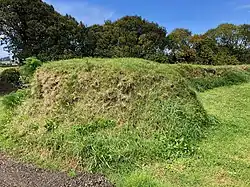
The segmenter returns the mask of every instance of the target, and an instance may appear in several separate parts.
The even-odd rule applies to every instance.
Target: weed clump
[[[28,94],[28,91],[26,90],[19,90],[16,92],[14,92],[7,95],[3,97],[2,102],[3,107],[7,110],[12,110],[16,109],[16,107],[22,104],[22,103],[25,99]]]
[[[24,64],[20,69],[21,75],[21,79],[23,83],[28,83],[32,77],[37,68],[40,68],[38,67],[42,66],[42,62],[36,58],[34,57],[29,57],[31,58],[27,58],[24,62]]]

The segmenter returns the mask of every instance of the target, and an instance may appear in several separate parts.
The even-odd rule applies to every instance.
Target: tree
[[[114,26],[115,30],[119,32],[119,38],[117,42],[116,47],[117,51],[119,51],[124,52],[124,56],[136,57],[140,57],[142,58],[150,54],[153,54],[164,50],[165,46],[165,41],[166,35],[167,33],[165,28],[161,27],[157,24],[152,22],[150,22],[138,16],[126,16],[114,22]]]
[[[158,60],[165,56],[163,52],[165,48],[166,30],[162,27],[156,24],[143,19],[138,16],[126,16],[114,22],[106,21],[104,25],[95,25],[90,28],[89,27],[88,38],[94,49],[93,56],[106,57],[130,57],[147,58],[151,58],[154,56],[161,55],[161,58],[157,58]]]
[[[86,47],[85,43],[86,37],[86,29],[84,25],[82,23],[80,24],[72,17],[69,15],[64,16],[58,15],[55,24],[49,25],[47,28],[46,33],[44,33],[43,37],[44,37],[42,45],[38,54],[39,59],[50,60],[64,59],[71,58],[81,56],[85,56],[85,51]]]
[[[195,52],[191,47],[190,38],[191,40],[192,35],[191,31],[187,30],[189,29],[178,28],[173,31],[167,36],[167,48],[169,51],[170,58],[172,62],[172,63],[181,62],[194,62],[195,58]]]
[[[2,43],[8,44],[8,50],[12,52],[13,54],[21,59],[32,55],[32,53],[38,53],[39,47],[41,40],[36,36],[44,36],[48,20],[50,20],[51,14],[54,10],[52,6],[44,6],[45,4],[38,0],[32,1],[34,0],[21,0],[17,1],[13,0],[0,0],[0,32],[4,37]]]
[[[250,63],[250,24],[239,25],[229,24],[221,24],[217,28],[211,29],[202,35],[192,35],[192,32],[187,29],[179,28],[176,29],[168,35],[166,29],[156,23],[146,20],[139,16],[125,16],[113,22],[108,20],[102,25],[94,25],[87,28],[81,21],[80,23],[73,17],[67,14],[64,16],[55,11],[53,7],[40,0],[0,0],[0,33],[1,39],[0,43],[7,45],[8,51],[13,53],[15,57],[19,58],[21,61],[28,57],[33,56],[45,61],[87,56],[96,57],[132,57],[143,58],[165,63],[176,63],[180,62],[187,63],[212,64],[228,64],[246,63]]]
[[[214,56],[215,58],[216,52],[218,49],[215,40],[213,40],[209,38],[204,35],[195,35],[190,38],[190,43],[193,50],[195,50],[196,57],[195,62],[199,64],[214,65],[215,65]]]
[[[242,63],[245,63],[250,64],[250,24],[242,24],[244,25],[239,25],[239,45],[236,56]]]
[[[239,31],[237,26],[233,24],[231,24],[225,23],[227,24],[222,24],[217,27],[217,28],[207,31],[206,36],[211,37],[209,38],[215,39],[218,44],[219,45],[223,47],[227,47],[229,49],[233,49],[237,46],[238,42],[238,35]]]
[[[249,36],[250,30],[250,26],[246,24],[237,26],[238,25],[231,24],[225,23],[227,24],[222,24],[218,26],[218,27],[214,29],[210,29],[205,35],[211,39],[215,40],[219,48],[219,53],[220,53],[226,56],[227,55],[236,57],[237,59],[243,63],[250,59],[249,58],[248,53],[249,55],[249,48],[250,44],[249,43],[250,41]]]
[[[68,15],[63,16],[56,12],[53,7],[40,0],[0,0],[0,35],[4,36],[1,44],[7,44],[8,50],[12,52],[17,57],[22,60],[30,56],[37,56],[46,59],[56,59],[61,56],[68,55],[74,56],[76,51],[77,45],[82,38],[77,38],[83,27],[80,28],[78,22],[72,17]]]

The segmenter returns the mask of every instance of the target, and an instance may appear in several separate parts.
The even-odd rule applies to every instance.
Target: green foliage
[[[216,73],[217,71],[218,70],[214,69],[212,74],[201,77],[191,78],[190,81],[191,86],[196,90],[200,92],[203,92],[209,89],[212,89],[217,87],[226,86],[235,85],[243,83],[246,83],[250,81],[250,73],[246,71],[234,70],[233,69],[220,73]]]
[[[2,70],[4,71],[0,71],[0,94],[4,94],[9,93],[13,91],[14,91],[20,87],[20,73],[18,69],[10,68],[6,69],[6,68]]]
[[[68,59],[78,57],[109,57],[131,57],[142,58],[155,61],[162,63],[193,63],[209,65],[236,64],[242,64],[249,63],[250,51],[249,47],[250,43],[250,28],[249,24],[238,25],[230,24],[221,24],[217,28],[211,29],[202,35],[193,35],[188,29],[178,28],[167,35],[166,29],[156,23],[148,21],[139,16],[126,16],[112,22],[108,20],[102,25],[94,25],[87,28],[82,22],[78,22],[75,18],[67,14],[65,16],[61,15],[51,6],[40,0],[0,0],[0,34],[2,37],[1,43],[7,45],[7,49],[15,55],[21,62],[27,57],[34,56],[43,61],[49,61],[63,59]]]
[[[71,58],[77,55],[81,51],[83,50],[84,36],[84,25],[79,23],[70,15],[62,16],[50,5],[40,0],[0,0],[0,35],[4,36],[0,43],[7,44],[7,49],[22,61],[31,56],[39,57],[42,61],[50,60],[54,60],[62,58]]]
[[[225,53],[219,53],[215,55],[214,58],[214,65],[239,65],[240,63],[236,57],[231,55],[231,57],[229,54]]]
[[[93,45],[93,54],[90,56],[107,57],[137,57],[149,59],[154,59],[155,61],[166,62],[166,58],[159,54],[161,54],[165,48],[165,42],[166,32],[165,28],[161,27],[157,24],[146,20],[138,16],[126,16],[114,22],[110,21],[101,26],[97,25],[90,27],[88,31],[88,35],[91,36],[91,43],[95,45]]]
[[[76,177],[77,176],[77,172],[75,170],[71,169],[68,173],[68,176],[71,177]]]
[[[100,121],[96,121],[92,123],[85,125],[78,125],[73,127],[75,128],[73,128],[76,132],[78,134],[81,136],[83,136],[99,131],[103,129],[115,127],[116,123],[114,121],[106,120],[98,120]]]
[[[19,90],[19,91],[11,93],[10,94],[3,97],[2,102],[3,105],[5,109],[10,110],[12,110],[16,109],[17,106],[21,105],[23,101],[24,101],[28,94],[27,90]]]
[[[36,58],[34,57],[30,57],[25,60],[24,65],[20,68],[21,76],[23,82],[28,82],[29,80],[33,75],[37,68],[40,68],[38,67],[42,66],[42,62]]]
[[[237,26],[238,25],[231,24],[225,23],[227,24],[222,24],[217,27],[218,28],[212,29],[211,29],[205,33],[205,36],[213,40],[217,44],[219,48],[218,53],[219,56],[215,56],[216,60],[217,59],[219,58],[218,63],[225,62],[221,64],[236,64],[240,63],[238,61],[242,63],[248,63],[249,61],[248,57],[250,53],[249,52],[249,46],[250,42],[249,37],[250,29],[250,25],[246,24]],[[224,61],[223,60],[223,58],[227,58]]]
[[[157,52],[153,54],[148,54],[144,57],[145,59],[161,63],[169,63],[169,59],[165,54],[161,52],[162,53]]]
[[[167,46],[169,50],[171,50],[170,56],[171,58],[172,63],[174,63],[189,62],[193,60],[194,59],[187,59],[189,58],[188,51],[191,49],[189,41],[192,35],[191,31],[184,29],[178,28],[171,32],[167,37]]]
[[[20,74],[19,70],[13,68],[9,68],[4,70],[0,73],[0,81],[3,82],[11,84],[14,86],[18,86],[20,81],[19,78],[20,80]]]

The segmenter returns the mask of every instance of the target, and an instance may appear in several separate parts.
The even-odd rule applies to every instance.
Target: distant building
[[[10,57],[2,57],[1,59],[0,57],[0,62],[11,61]]]
[[[0,59],[0,66],[17,66],[19,64],[19,60],[17,58],[3,57],[1,58]]]

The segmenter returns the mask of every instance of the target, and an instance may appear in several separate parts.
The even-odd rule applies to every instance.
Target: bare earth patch
[[[1,154],[0,155],[0,186],[3,187],[112,187],[113,185],[106,180],[104,176],[100,175],[88,174],[78,174],[76,177],[72,178],[67,175],[67,173],[59,172],[61,173],[47,171],[47,170],[40,169],[33,166],[32,165],[22,164],[14,161]]]

